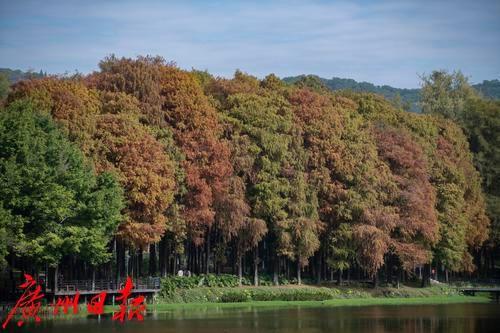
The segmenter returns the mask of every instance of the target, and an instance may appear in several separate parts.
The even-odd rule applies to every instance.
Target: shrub
[[[233,291],[230,291],[223,294],[220,298],[220,302],[224,303],[239,302],[245,302],[251,300],[251,296],[250,293],[244,291],[246,290],[241,290],[235,291],[237,290]]]
[[[219,275],[211,274],[207,275],[203,274],[201,275],[195,275],[190,277],[184,276],[181,277],[177,276],[170,276],[162,279],[161,284],[161,296],[165,298],[170,298],[178,289],[192,289],[200,287],[223,288],[237,287],[239,285],[239,281],[238,277],[234,275],[224,274]],[[251,282],[246,278],[242,278],[243,285],[251,285]]]

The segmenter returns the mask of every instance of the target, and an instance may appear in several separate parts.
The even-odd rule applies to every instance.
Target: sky
[[[262,78],[271,72],[281,77],[303,74],[314,74],[328,78],[335,76],[411,89],[419,86],[419,75],[427,74],[436,69],[460,70],[474,83],[487,79],[500,79],[500,0],[440,1],[371,0],[355,1],[239,1],[235,0],[203,1],[113,1],[107,0],[65,1],[0,0],[0,67],[40,70],[55,74],[79,72],[88,73],[98,69],[98,62],[108,55],[131,57],[139,55],[160,55],[182,68],[207,70],[217,76],[231,77],[236,68]]]

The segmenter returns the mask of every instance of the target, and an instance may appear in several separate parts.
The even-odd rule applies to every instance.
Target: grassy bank
[[[399,297],[391,298],[378,297],[364,298],[338,299],[334,299],[322,301],[252,301],[233,303],[169,303],[160,303],[154,306],[156,311],[162,312],[166,312],[178,310],[200,309],[229,308],[241,308],[292,307],[296,306],[305,307],[331,307],[354,306],[387,305],[419,305],[469,303],[487,303],[491,300],[486,296],[474,296],[476,297],[457,295],[451,296],[441,296],[413,297],[403,298]]]
[[[203,308],[273,307],[284,306],[346,306],[424,304],[441,304],[475,302],[489,302],[488,294],[474,297],[461,295],[457,288],[443,284],[426,288],[419,288],[404,286],[399,288],[387,287],[372,288],[327,286],[301,286],[295,285],[254,287],[250,286],[236,287],[232,286],[222,287],[212,287],[189,285],[174,287],[169,283],[169,289],[164,291],[156,302],[155,309],[159,311],[168,311],[178,309]]]

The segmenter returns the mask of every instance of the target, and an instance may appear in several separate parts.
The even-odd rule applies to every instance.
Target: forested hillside
[[[497,79],[493,80],[485,80],[481,83],[472,85],[473,88],[475,89],[485,97],[489,99],[496,100],[500,100],[500,81]]]
[[[326,87],[334,91],[339,90],[350,90],[358,92],[370,92],[382,95],[388,99],[400,104],[404,108],[413,112],[421,112],[420,99],[420,88],[413,89],[397,88],[386,85],[379,86],[368,82],[359,82],[352,79],[333,77],[330,79],[323,78],[313,75],[302,75],[293,77],[286,77],[282,79],[288,83],[297,83],[301,81],[320,81]],[[481,83],[473,84],[472,87],[482,94],[485,98],[495,100],[500,100],[500,81],[497,79],[493,80],[485,80]]]
[[[49,269],[52,276],[60,271],[66,278],[134,276],[174,274],[180,268],[196,273],[236,272],[254,277],[256,285],[260,274],[272,275],[277,283],[280,276],[322,280],[338,277],[411,279],[421,273],[425,284],[433,267],[441,274],[487,274],[498,252],[498,210],[493,202],[498,195],[497,133],[489,119],[499,120],[500,104],[474,95],[459,95],[466,103],[452,104],[457,98],[433,100],[435,93],[425,100],[424,114],[406,112],[379,95],[365,92],[334,91],[302,82],[290,86],[272,74],[261,80],[237,70],[232,79],[218,78],[206,72],[182,70],[159,57],[117,58],[112,56],[100,61],[99,70],[87,76],[30,78],[13,84],[0,112],[0,260],[4,267],[36,272]],[[455,115],[463,109],[476,110],[480,129],[463,125]],[[440,77],[430,77],[427,86],[430,90]]]
[[[6,77],[10,83],[15,83],[19,81],[24,79],[35,78],[40,78],[48,75],[46,73],[40,70],[39,72],[29,71],[14,70],[7,68],[0,68],[0,75],[2,75]]]

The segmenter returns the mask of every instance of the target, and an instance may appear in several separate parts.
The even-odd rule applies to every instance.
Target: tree
[[[359,264],[373,276],[383,262],[384,255],[389,247],[387,235],[391,227],[382,222],[391,222],[392,212],[385,208],[383,203],[387,200],[383,197],[388,191],[388,186],[383,182],[388,182],[387,169],[378,159],[376,147],[370,133],[366,128],[366,121],[354,112],[356,105],[352,100],[339,96],[332,97],[305,89],[299,89],[290,94],[290,97],[297,123],[300,129],[308,155],[307,170],[314,185],[318,192],[319,217],[326,227],[323,237],[324,251],[331,255],[334,246],[333,252],[348,253],[353,250],[354,244],[359,244],[356,249]],[[354,243],[336,242],[337,230],[342,223],[352,226]],[[331,268],[336,269],[335,260],[329,260]]]
[[[119,177],[121,183],[125,190],[127,201],[127,211],[128,220],[120,225],[118,235],[135,247],[142,248],[151,243],[158,242],[165,231],[167,222],[165,214],[173,199],[174,184],[172,165],[162,146],[133,115],[124,113],[120,114],[105,114],[98,117],[96,134],[94,138],[99,144],[99,148],[96,153],[98,157],[98,170],[115,172]]]
[[[291,182],[291,191],[288,205],[288,219],[279,222],[280,227],[278,235],[279,243],[278,252],[296,261],[297,265],[297,278],[298,284],[301,284],[301,270],[309,264],[309,258],[320,248],[320,238],[323,225],[319,220],[318,211],[318,203],[316,194],[308,185],[304,173],[299,171]]]
[[[500,133],[500,102],[488,101],[480,99],[469,100],[466,106],[467,111],[462,123],[470,144],[470,148],[474,155],[474,162],[476,167],[480,173],[482,178],[482,186],[486,195],[488,211],[488,214],[492,222],[491,235],[491,244],[498,246],[500,243]]]
[[[436,194],[430,182],[430,177],[428,169],[428,164],[422,149],[418,144],[406,131],[383,126],[375,129],[375,139],[377,143],[380,158],[387,162],[395,183],[398,189],[392,204],[396,207],[397,217],[394,228],[390,233],[391,239],[391,247],[404,270],[411,271],[416,265],[428,263],[431,258],[431,247],[438,241],[438,223],[435,209],[436,203]]]
[[[88,88],[80,81],[67,78],[47,77],[48,78],[24,80],[19,82],[12,87],[12,91],[9,95],[8,102],[23,98],[30,99],[37,111],[43,113],[51,115],[58,123],[62,125],[61,130],[63,130],[70,140],[77,143],[86,156],[91,156],[94,142],[91,137],[95,131],[96,117],[101,111],[100,109],[101,105],[97,91]]]
[[[433,73],[430,77],[423,77],[423,102],[427,112],[437,114],[456,121],[462,128],[467,136],[471,151],[474,153],[474,161],[483,178],[482,187],[487,194],[488,210],[489,216],[493,222],[492,227],[494,236],[498,219],[498,196],[494,190],[498,177],[495,167],[495,160],[494,147],[498,146],[495,135],[495,126],[498,126],[495,116],[498,112],[498,106],[497,102],[483,100],[468,83],[466,79],[459,71],[451,74],[441,71]],[[484,214],[484,199],[481,192],[477,173],[469,164],[465,164],[456,158],[452,163],[459,167],[459,172],[465,176],[464,182],[469,189],[463,194],[460,188],[455,189],[459,199],[464,198],[465,217],[471,222],[465,229],[468,245],[473,250],[483,243],[488,233],[488,219]],[[458,143],[455,139],[461,137],[461,133],[447,138],[441,137],[439,148],[447,150],[443,154],[450,154],[450,150],[456,149]],[[472,258],[468,254],[465,261],[469,271],[473,269]],[[443,157],[449,160],[449,156]]]
[[[256,157],[251,153],[252,145],[248,136],[244,134],[239,133],[237,128],[234,127],[229,123],[223,123],[231,151],[231,158],[233,169],[233,175],[227,188],[227,192],[224,196],[224,200],[220,202],[221,206],[217,209],[220,213],[217,218],[217,222],[222,233],[222,242],[227,243],[235,239],[236,258],[237,260],[239,280],[241,285],[242,279],[243,264],[242,258],[248,251],[253,250],[254,285],[258,285],[258,245],[268,231],[265,221],[258,218],[252,217],[250,204],[248,198],[247,191],[251,186],[254,175],[252,170]]]
[[[442,70],[440,71],[434,71],[428,76],[423,75],[421,78],[422,82],[421,96],[422,112],[430,114],[438,114],[456,121],[464,118],[466,104],[469,99],[478,97],[476,91],[470,86],[466,77],[459,71],[451,73]]]
[[[289,146],[291,142],[291,114],[284,99],[274,95],[266,96],[252,94],[238,93],[222,101],[224,105],[223,115],[228,123],[232,124],[233,130],[239,138],[249,138],[249,146],[243,148],[249,154],[248,161],[253,162],[247,175],[249,200],[252,211],[252,217],[266,221],[269,232],[269,241],[275,255],[274,261],[275,283],[277,283],[278,257],[277,239],[281,226],[279,222],[287,218],[286,208],[290,186],[288,178],[284,175],[284,169],[289,158]],[[235,84],[239,86],[244,79],[240,77],[235,79]],[[227,85],[229,90],[233,89],[230,83],[225,83],[221,86]],[[225,93],[223,88],[221,95]]]
[[[343,272],[350,268],[355,258],[355,250],[352,226],[347,223],[342,223],[330,235],[331,239],[329,240],[330,248],[330,254],[328,258],[328,265],[334,270],[338,270],[338,285],[342,284],[342,278]]]
[[[231,174],[231,165],[229,161],[229,150],[225,142],[220,139],[220,127],[215,110],[204,93],[194,74],[183,71],[159,57],[140,57],[136,59],[118,58],[111,56],[100,63],[101,72],[93,74],[88,80],[89,84],[105,91],[122,92],[135,96],[141,104],[141,117],[148,126],[153,128],[155,134],[168,132],[172,133],[172,138],[182,154],[181,159],[175,150],[170,152],[171,159],[177,161],[182,168],[182,183],[177,188],[176,199],[180,204],[176,210],[182,214],[181,219],[186,222],[188,236],[198,250],[202,245],[206,245],[204,269],[208,272],[209,266],[210,237],[212,233],[212,225],[215,221],[217,201],[222,200],[227,180]],[[177,155],[174,159],[172,155]],[[175,220],[180,220],[177,216]]]
[[[19,216],[12,216],[11,212],[3,207],[3,202],[0,202],[0,269],[4,269],[7,265],[6,257],[12,252],[12,250],[20,238],[19,237],[22,233],[23,219]]]
[[[7,96],[9,92],[10,83],[7,77],[4,73],[0,73],[0,102],[4,100]]]
[[[93,265],[108,261],[110,256],[106,249],[108,243],[117,226],[122,219],[123,193],[115,178],[109,174],[103,174],[96,177],[82,153],[68,141],[50,118],[35,111],[33,105],[23,100],[14,102],[6,109],[0,112],[0,192],[2,211],[2,220],[8,219],[7,228],[11,230],[23,230],[17,236],[17,241],[10,245],[16,255],[28,258],[36,265],[46,264],[56,268],[64,256],[74,256]]]
[[[480,178],[472,163],[472,157],[469,150],[467,141],[460,128],[450,122],[440,122],[441,133],[437,138],[437,155],[435,177],[434,181],[438,195],[438,209],[440,221],[441,239],[436,248],[438,258],[449,270],[456,271],[462,270],[469,271],[474,271],[473,258],[469,252],[482,245],[488,235],[489,221],[485,214],[485,204],[480,187]]]

